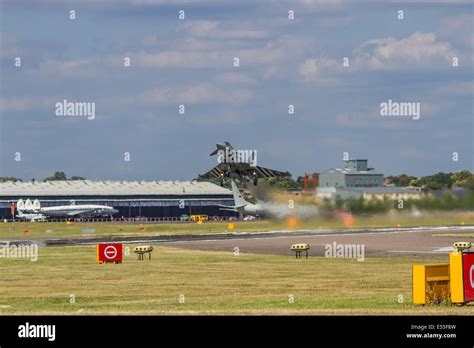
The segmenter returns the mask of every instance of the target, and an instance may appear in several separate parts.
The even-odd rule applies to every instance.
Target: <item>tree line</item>
[[[68,179],[65,173],[61,171],[57,171],[51,176],[49,176],[43,179],[43,182],[53,181],[74,180],[85,180],[87,179],[81,176],[72,176]],[[22,182],[22,178],[12,177],[0,177],[0,182],[9,182],[7,181],[16,182]],[[33,181],[37,181],[34,179],[30,180]]]
[[[436,174],[428,176],[424,176],[419,178],[402,174],[398,176],[390,176],[386,178],[386,183],[391,183],[398,187],[406,187],[408,186],[421,187],[426,190],[435,190],[450,189],[454,187],[459,187],[474,190],[474,174],[467,170],[462,170],[451,173],[440,172]]]
[[[433,175],[418,177],[403,174],[396,176],[389,176],[385,178],[385,184],[392,184],[398,187],[406,187],[410,186],[423,188],[425,191],[449,189],[456,187],[464,188],[474,190],[474,174],[467,170],[459,170],[459,171],[444,173],[446,172],[439,172]],[[302,175],[295,180],[290,177],[277,177],[265,179],[265,182],[271,187],[283,189],[302,189],[304,184]],[[319,177],[319,173],[313,173],[313,177]]]

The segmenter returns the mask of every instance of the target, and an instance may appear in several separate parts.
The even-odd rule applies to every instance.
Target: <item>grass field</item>
[[[148,224],[114,222],[92,223],[73,223],[68,226],[65,222],[59,223],[45,223],[17,222],[15,223],[0,223],[0,238],[13,238],[17,239],[35,237],[55,238],[60,237],[87,237],[101,235],[142,235],[146,234],[155,235],[203,233],[221,233],[229,229],[226,222],[205,222],[201,224],[191,223],[170,223]],[[474,224],[474,213],[458,212],[437,212],[435,213],[426,213],[419,216],[413,216],[409,214],[395,213],[362,217],[357,217],[349,222],[338,219],[314,219],[306,221],[271,220],[251,221],[246,222],[242,221],[235,222],[235,231],[255,232],[288,229],[318,229],[341,228],[388,227],[399,227],[433,225],[451,225]],[[94,233],[84,233],[83,230],[94,230]],[[28,231],[27,235],[23,234],[26,229]]]
[[[216,253],[184,250],[155,246],[152,260],[138,261],[133,253],[126,257],[122,264],[96,264],[94,246],[80,247],[51,247],[39,249],[38,262],[22,259],[0,259],[0,273],[2,277],[0,288],[0,315],[23,314],[231,314],[409,314],[447,314],[474,315],[474,306],[455,307],[448,305],[419,307],[411,304],[411,263],[439,263],[428,259],[383,258],[367,259],[362,262],[346,259],[332,259],[317,257],[297,260],[292,257],[246,254],[234,255],[233,251]],[[397,302],[399,294],[405,299],[401,304]],[[290,303],[291,294],[295,302]]]

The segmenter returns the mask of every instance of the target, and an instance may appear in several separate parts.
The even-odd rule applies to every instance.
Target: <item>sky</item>
[[[473,1],[396,1],[300,0],[288,1],[94,0],[0,0],[0,175],[40,180],[57,170],[91,179],[140,180],[191,180],[216,165],[216,158],[209,156],[217,142],[229,141],[235,148],[258,150],[258,165],[293,173],[294,178],[306,172],[319,172],[343,165],[344,152],[352,158],[367,158],[371,167],[388,176],[404,173],[416,176],[474,168],[474,72]],[[95,103],[95,117],[58,116],[56,104],[64,100],[74,103]],[[420,116],[382,116],[380,104],[389,102],[420,104]],[[185,105],[185,114],[179,114],[179,105]],[[289,114],[289,105],[294,105],[294,113]],[[186,18],[178,18],[182,9]]]

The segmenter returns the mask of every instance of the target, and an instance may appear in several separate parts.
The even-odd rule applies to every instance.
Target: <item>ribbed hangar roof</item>
[[[186,181],[102,181],[80,180],[73,180],[69,181],[29,182],[8,182],[0,183],[0,196],[43,196],[48,195],[61,196],[92,195],[96,196],[101,195],[217,195],[215,194],[224,195],[232,194],[231,191],[220,186],[208,182]]]

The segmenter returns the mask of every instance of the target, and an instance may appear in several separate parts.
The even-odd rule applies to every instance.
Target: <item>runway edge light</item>
[[[149,245],[144,245],[140,246],[136,246],[134,249],[134,254],[135,252],[138,256],[138,260],[143,260],[144,258],[144,254],[147,253],[149,257],[149,260],[151,260],[151,253],[153,250],[153,246]]]
[[[306,258],[308,258],[308,252],[310,248],[310,245],[306,243],[297,243],[299,244],[294,244],[290,246],[290,250],[295,252],[296,259],[301,258],[301,252],[304,251],[306,252]]]

